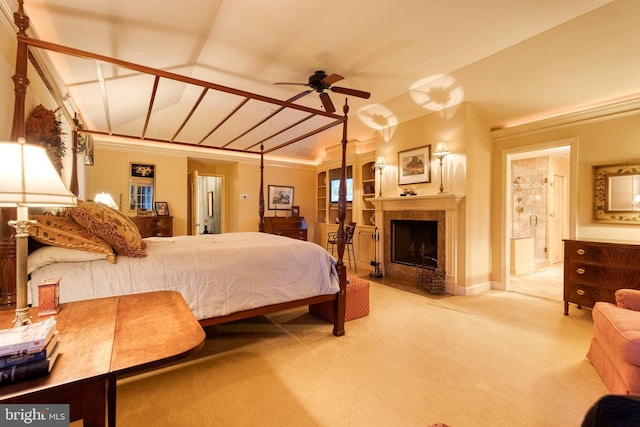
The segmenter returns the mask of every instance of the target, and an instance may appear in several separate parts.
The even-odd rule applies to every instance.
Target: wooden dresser
[[[628,243],[605,242],[564,239],[564,314],[568,316],[568,309],[569,303],[574,303],[581,307],[593,307],[596,301],[603,301],[615,303],[615,291],[622,288],[633,289],[640,289],[640,246]]]
[[[304,217],[264,217],[265,226],[264,231],[267,233],[279,235],[301,240],[307,240],[307,226]]]
[[[151,237],[171,237],[173,234],[173,218],[170,216],[150,216],[148,217],[136,216],[131,218],[139,229],[142,238]]]

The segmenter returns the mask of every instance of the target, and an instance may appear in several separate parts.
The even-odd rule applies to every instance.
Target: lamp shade
[[[119,206],[117,205],[115,201],[110,194],[102,192],[97,194],[94,198],[94,202],[102,204],[116,210],[119,210]]]
[[[437,145],[435,151],[434,150],[433,156],[438,157],[444,157],[449,154],[450,154],[450,152],[445,142],[444,141],[440,141]]]
[[[74,205],[78,202],[76,196],[67,189],[58,173],[55,169],[43,147],[31,144],[25,144],[24,138],[20,138],[18,142],[0,142],[0,171],[2,171],[2,178],[0,182],[0,206],[5,207],[27,206],[34,207],[65,206]]]
[[[378,156],[374,165],[376,168],[380,168],[381,169],[385,167],[386,167],[387,164],[385,159],[384,156]]]

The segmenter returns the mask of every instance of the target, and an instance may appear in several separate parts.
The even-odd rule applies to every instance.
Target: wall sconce
[[[67,189],[50,160],[44,148],[38,145],[26,144],[24,138],[19,138],[18,142],[0,142],[0,167],[3,177],[0,183],[0,207],[17,207],[17,219],[8,223],[16,229],[16,317],[13,325],[17,327],[31,323],[27,304],[28,228],[33,221],[29,221],[28,212],[29,207],[71,206],[77,203],[76,196]]]
[[[379,170],[379,174],[380,178],[379,183],[379,197],[382,197],[382,174],[384,169],[387,165],[384,156],[379,156],[376,161],[374,165],[375,168]]]
[[[440,173],[440,184],[439,193],[444,193],[443,178],[443,160],[450,152],[445,142],[441,140],[437,145],[435,150],[433,156],[439,159]]]

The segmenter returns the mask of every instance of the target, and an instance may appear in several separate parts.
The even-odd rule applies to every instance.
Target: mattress
[[[335,259],[322,247],[313,243],[270,234],[253,232],[223,234],[144,239],[148,255],[143,258],[118,256],[114,265],[105,259],[79,262],[55,262],[31,271],[29,294],[30,302],[37,307],[37,285],[46,279],[60,278],[60,303],[112,296],[161,290],[175,290],[181,293],[198,320],[227,315],[244,310],[321,295],[335,294],[340,290],[335,267]]]

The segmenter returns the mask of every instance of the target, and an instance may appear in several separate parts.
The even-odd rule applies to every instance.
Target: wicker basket
[[[425,289],[428,293],[438,295],[444,294],[446,290],[445,272],[442,269],[429,267],[417,266],[416,269],[416,278],[418,287]]]

